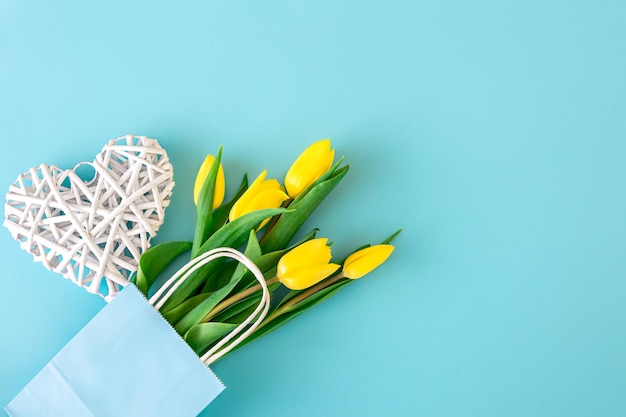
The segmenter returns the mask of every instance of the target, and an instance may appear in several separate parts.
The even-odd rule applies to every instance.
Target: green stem
[[[263,235],[259,241],[261,243],[279,220],[280,216],[273,216],[269,223],[265,228]],[[294,200],[290,198],[289,199],[284,201],[281,205],[280,207],[284,208],[288,208],[290,203]]]
[[[227,308],[249,296],[262,289],[261,283],[247,289],[246,290],[234,295],[218,304],[203,318],[201,322],[206,322]],[[273,278],[266,280],[266,285],[270,285],[276,283],[278,280],[278,276],[273,277]]]
[[[290,311],[292,307],[296,306],[300,302],[319,291],[335,283],[345,277],[343,271],[327,280],[321,282],[301,293],[288,301],[263,320],[263,322],[254,330],[256,332],[270,322],[282,315]]]

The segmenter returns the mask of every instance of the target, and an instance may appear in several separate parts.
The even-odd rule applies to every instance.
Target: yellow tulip
[[[394,249],[394,246],[386,244],[381,244],[368,247],[351,254],[344,263],[343,272],[344,276],[351,279],[357,279],[369,273],[382,264],[390,255]]]
[[[339,264],[329,263],[332,257],[330,247],[326,244],[327,238],[316,238],[303,243],[290,251],[281,258],[277,267],[277,276],[281,283],[292,290],[298,290],[305,289],[319,282],[333,273],[341,266]]]
[[[229,220],[232,221],[248,213],[262,209],[273,208],[277,208],[281,206],[283,202],[289,198],[282,189],[278,181],[274,179],[266,180],[267,170],[264,170],[255,180],[231,208],[229,215]],[[263,227],[270,219],[266,219],[260,224],[259,229]]]
[[[285,178],[285,187],[290,197],[295,198],[314,182],[321,176],[330,169],[334,160],[334,149],[329,148],[331,147],[330,139],[325,139],[312,144],[297,158],[288,171]]]
[[[215,157],[211,155],[207,155],[198,172],[194,187],[194,202],[197,206],[197,201],[201,190],[205,180],[215,160]],[[213,205],[213,209],[218,207],[223,203],[225,192],[225,179],[222,165],[220,164],[218,171],[214,192]]]

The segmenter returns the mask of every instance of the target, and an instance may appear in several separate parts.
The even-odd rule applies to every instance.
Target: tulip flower
[[[308,187],[312,184],[321,176],[330,169],[334,160],[334,149],[331,149],[330,139],[325,139],[312,144],[297,158],[288,171],[285,178],[285,187],[290,197],[295,198],[303,192]]]
[[[357,279],[369,273],[382,264],[390,255],[394,249],[394,246],[387,244],[381,244],[368,247],[360,250],[352,254],[345,260],[343,270],[342,272],[345,277],[352,279]]]
[[[335,272],[341,266],[330,262],[332,256],[330,248],[327,244],[327,238],[318,238],[307,241],[296,247],[283,256],[278,262],[276,275],[281,283],[290,289],[295,290],[305,289],[321,281]]]
[[[281,206],[283,202],[289,198],[285,193],[276,179],[265,180],[267,170],[264,170],[255,180],[233,206],[230,211],[228,220],[232,221],[248,213],[262,209],[273,208],[277,208]],[[263,227],[270,219],[266,219],[260,224],[259,229]]]
[[[201,190],[207,176],[215,160],[215,157],[211,155],[207,155],[198,172],[194,187],[194,202],[197,206],[197,201]],[[213,209],[218,207],[223,203],[225,192],[225,179],[222,165],[220,164],[216,180],[213,202]]]

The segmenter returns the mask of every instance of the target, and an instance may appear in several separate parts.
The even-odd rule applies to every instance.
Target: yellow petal
[[[327,171],[330,169],[334,160],[334,149],[330,149],[331,144],[330,139],[325,139],[312,144],[297,158],[288,171],[285,178],[285,186],[289,195],[293,198],[297,196]]]
[[[258,186],[256,190],[256,193],[258,193],[269,190],[281,190],[282,188],[281,186],[276,179],[268,179],[270,180],[265,180],[261,182]]]
[[[246,206],[244,206],[238,216],[242,216],[251,212],[263,209],[280,207],[283,202],[289,198],[284,192],[278,189],[268,189],[268,190],[260,192],[252,197]],[[260,223],[259,230],[269,221],[269,218]]]
[[[250,203],[249,202],[254,196],[257,192],[257,190],[265,180],[267,170],[263,170],[261,174],[257,177],[240,198],[235,203],[231,209],[229,215],[229,220],[232,221],[242,216],[246,206]]]
[[[390,255],[395,248],[391,245],[384,244],[382,245],[375,245],[358,251],[349,256],[344,263],[343,274],[348,278],[353,279],[357,279],[369,273],[382,264]]]
[[[330,247],[326,245],[328,238],[316,238],[303,243],[299,245],[281,257],[277,266],[277,276],[286,276],[292,271],[308,266],[326,264],[331,258],[331,254]]]
[[[275,208],[280,207],[283,202],[289,198],[283,191],[275,189],[271,189],[259,193],[252,198],[249,202],[245,209],[243,214],[246,214],[250,212],[268,208]]]
[[[215,160],[214,156],[210,155],[207,155],[197,174],[194,186],[194,204],[197,204],[197,200],[205,180]],[[214,193],[213,204],[214,209],[220,206],[223,201],[225,193],[225,179],[222,165],[220,164],[216,181]]]
[[[279,276],[280,282],[291,290],[302,290],[310,287],[321,281],[335,272],[340,266],[339,264],[330,264],[318,265],[299,269],[286,276]]]

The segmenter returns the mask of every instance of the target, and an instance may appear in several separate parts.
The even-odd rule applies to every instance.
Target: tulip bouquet
[[[322,140],[312,144],[297,158],[286,174],[283,187],[276,179],[267,179],[266,169],[250,185],[245,174],[237,193],[225,203],[225,178],[221,160],[221,147],[215,156],[208,155],[199,170],[194,187],[194,200],[198,211],[193,241],[164,242],[151,248],[141,256],[135,284],[146,295],[158,286],[159,276],[178,256],[188,253],[192,259],[218,247],[229,247],[241,250],[261,271],[271,292],[272,301],[268,314],[240,346],[271,331],[330,296],[344,286],[374,270],[388,258],[395,248],[390,244],[400,231],[396,232],[380,244],[361,246],[345,259],[332,261],[331,249],[327,238],[317,236],[318,230],[314,229],[295,242],[291,242],[305,221],[348,172],[350,166],[342,165],[343,157],[335,163],[335,153],[329,140]],[[160,309],[162,315],[200,357],[248,317],[261,299],[261,287],[248,269],[232,260],[217,259],[192,272]]]
[[[299,229],[348,172],[349,167],[338,161],[328,139],[310,145],[289,168],[282,185],[264,171],[249,184],[246,175],[232,198],[225,202],[225,177],[221,162],[221,147],[215,156],[207,156],[197,175],[194,192],[197,214],[193,240],[163,242],[132,257],[137,266],[132,285],[124,285],[114,294],[107,293],[109,303],[43,367],[6,407],[11,417],[148,415],[156,417],[197,416],[225,387],[207,365],[292,319],[385,262],[394,249],[390,244],[399,231],[378,245],[363,245],[344,259],[333,259],[327,237],[319,237],[317,228],[302,234]],[[93,162],[99,180],[86,184],[72,169],[50,175],[47,166],[29,170],[27,180],[20,176],[9,196],[8,212],[26,207],[24,216],[11,215],[9,226],[18,230],[15,237],[40,260],[45,258],[56,270],[69,265],[66,276],[91,290],[117,288],[118,280],[104,283],[91,276],[91,265],[110,272],[126,262],[123,258],[139,247],[146,248],[154,227],[144,228],[143,223],[159,225],[172,188],[171,164],[155,140],[127,135],[121,146],[116,139]],[[51,246],[42,252],[42,235],[22,231],[21,219],[36,231],[49,231]],[[167,280],[160,279],[176,259],[184,255],[192,258]],[[43,205],[33,207],[30,189],[44,192]],[[94,213],[106,219],[92,224]],[[71,187],[64,185],[69,175]]]

